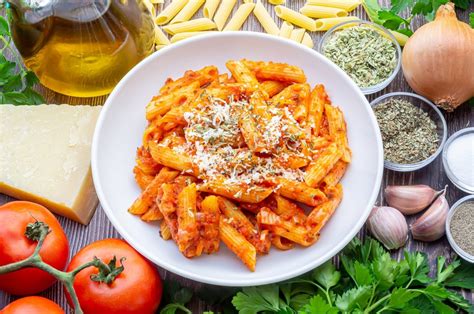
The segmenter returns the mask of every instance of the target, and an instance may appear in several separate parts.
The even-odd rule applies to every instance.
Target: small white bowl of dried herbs
[[[396,39],[388,30],[381,26],[371,22],[365,21],[348,21],[336,25],[327,32],[322,38],[319,44],[318,51],[338,66],[357,84],[364,94],[369,95],[377,92],[389,85],[398,73],[400,69],[401,59],[401,49]]]
[[[422,168],[431,163],[441,152],[447,137],[447,127],[445,119],[440,110],[426,98],[412,93],[400,92],[394,92],[382,96],[371,102],[382,136],[384,152],[384,166],[388,169],[403,172],[414,171]]]

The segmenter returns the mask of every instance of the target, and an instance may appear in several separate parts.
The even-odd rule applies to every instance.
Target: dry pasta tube
[[[162,28],[169,34],[174,35],[178,33],[188,32],[203,31],[214,29],[217,28],[215,24],[212,20],[205,18],[196,19],[179,23],[174,24],[170,24]]]
[[[177,15],[179,11],[181,11],[186,4],[187,4],[188,0],[174,0],[156,17],[155,22],[158,25],[162,25],[167,23]]]
[[[241,5],[228,23],[223,30],[226,31],[236,31],[240,29],[250,14],[253,10],[256,4],[252,3],[245,3]]]
[[[168,45],[162,44],[158,45],[155,45],[155,50],[158,51],[167,46]]]
[[[253,12],[256,17],[261,24],[264,29],[268,34],[277,35],[278,35],[280,31],[279,28],[273,19],[263,5],[260,0],[258,0],[255,7]]]
[[[214,20],[218,29],[218,30],[222,30],[234,7],[237,1],[238,0],[222,0],[222,1],[216,13],[215,12]]]
[[[304,45],[310,48],[312,48],[314,47],[314,43],[310,35],[306,32],[305,33],[301,42]]]
[[[338,8],[342,9],[348,12],[352,11],[356,8],[361,4],[361,0],[307,0],[307,5],[313,5],[329,7]]]
[[[187,32],[179,33],[175,35],[170,39],[171,43],[173,43],[189,38],[200,35],[206,34],[217,33],[214,31],[200,31],[196,32]]]
[[[305,29],[301,28],[297,28],[299,29],[295,29],[292,31],[289,39],[294,41],[298,43],[302,43],[301,42],[305,33]]]
[[[294,28],[292,24],[286,21],[284,21],[281,26],[279,36],[282,37],[286,38],[290,38],[292,32]]]
[[[280,5],[285,4],[286,0],[268,0],[269,3],[273,5]]]
[[[219,5],[220,1],[221,0],[206,0],[203,10],[203,13],[204,17],[211,19],[212,19]]]
[[[164,2],[164,0],[151,0],[149,1],[153,4],[163,4]]]
[[[189,1],[181,11],[171,20],[170,24],[178,23],[190,20],[191,18],[199,9],[204,3],[205,0],[189,0]]]
[[[147,0],[143,1],[144,4],[150,12],[153,17],[157,16],[156,15],[156,12],[155,7],[154,7],[152,2],[150,0]]]
[[[304,5],[300,10],[300,12],[306,16],[313,18],[321,18],[340,17],[344,17],[348,15],[348,12],[342,9],[338,8],[326,7],[322,6]]]
[[[310,31],[315,31],[316,29],[315,21],[312,19],[298,12],[292,10],[286,7],[280,5],[275,7],[275,11],[278,17],[291,23],[295,25],[306,29]]]
[[[326,31],[330,29],[332,27],[343,22],[360,20],[359,19],[359,18],[355,16],[347,16],[347,17],[327,18],[320,19],[316,20],[315,24],[316,26],[316,31]]]
[[[168,38],[159,27],[155,25],[155,44],[158,45],[165,45],[170,44],[170,42]]]
[[[408,40],[409,38],[408,36],[398,32],[397,31],[389,30],[395,38],[400,45],[400,46],[404,46]]]

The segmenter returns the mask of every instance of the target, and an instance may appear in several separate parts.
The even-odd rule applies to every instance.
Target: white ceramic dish
[[[193,38],[162,49],[141,62],[122,79],[107,100],[99,118],[94,135],[92,151],[92,168],[95,187],[104,211],[119,233],[137,250],[156,264],[170,271],[191,279],[207,283],[226,286],[252,286],[281,281],[309,271],[327,261],[345,247],[361,228],[369,215],[379,190],[383,171],[383,152],[381,138],[374,114],[362,92],[341,69],[315,51],[287,40],[263,34],[244,32],[228,32]],[[183,257],[173,241],[165,241],[160,238],[157,225],[144,223],[139,218],[128,213],[127,209],[140,192],[132,173],[136,149],[141,143],[142,133],[146,126],[145,105],[158,91],[168,77],[179,78],[187,69],[198,69],[206,65],[217,65],[221,71],[225,71],[225,61],[242,58],[286,62],[303,68],[311,85],[323,83],[334,104],[342,108],[347,122],[349,143],[353,152],[353,160],[343,180],[344,198],[340,206],[322,232],[320,240],[314,246],[286,251],[271,250],[270,254],[258,258],[256,272],[251,272],[223,244],[218,254],[189,259]]]

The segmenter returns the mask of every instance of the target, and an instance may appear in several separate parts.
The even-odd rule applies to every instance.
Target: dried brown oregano
[[[426,112],[412,104],[408,101],[401,99],[392,98],[376,106],[374,110],[382,135],[384,149],[385,159],[395,163],[406,164],[419,162],[427,158],[436,152],[438,145],[438,138],[436,125]]]

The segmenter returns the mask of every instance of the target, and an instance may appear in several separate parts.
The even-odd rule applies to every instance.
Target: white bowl
[[[108,217],[120,234],[136,249],[153,262],[172,272],[197,281],[224,286],[253,286],[281,281],[309,271],[327,261],[345,247],[361,228],[368,217],[379,191],[383,170],[383,151],[381,137],[375,117],[369,104],[360,90],[345,73],[334,64],[317,52],[294,42],[265,34],[245,32],[228,32],[192,38],[165,48],[143,60],[122,79],[108,98],[99,118],[93,139],[92,156],[92,169],[95,186],[102,206]],[[320,240],[309,248],[298,247],[288,251],[271,250],[269,254],[258,258],[255,272],[250,272],[233,253],[222,244],[219,253],[188,259],[182,255],[173,241],[164,241],[159,235],[157,225],[142,222],[139,218],[128,213],[127,209],[141,192],[132,174],[136,149],[141,145],[142,133],[146,127],[145,106],[158,91],[168,77],[178,78],[188,69],[198,69],[206,65],[216,65],[222,71],[226,71],[225,64],[226,60],[242,58],[284,62],[303,68],[312,87],[317,83],[324,84],[334,104],[340,106],[347,120],[349,144],[353,152],[353,160],[342,182],[344,189],[344,200],[322,232]]]

